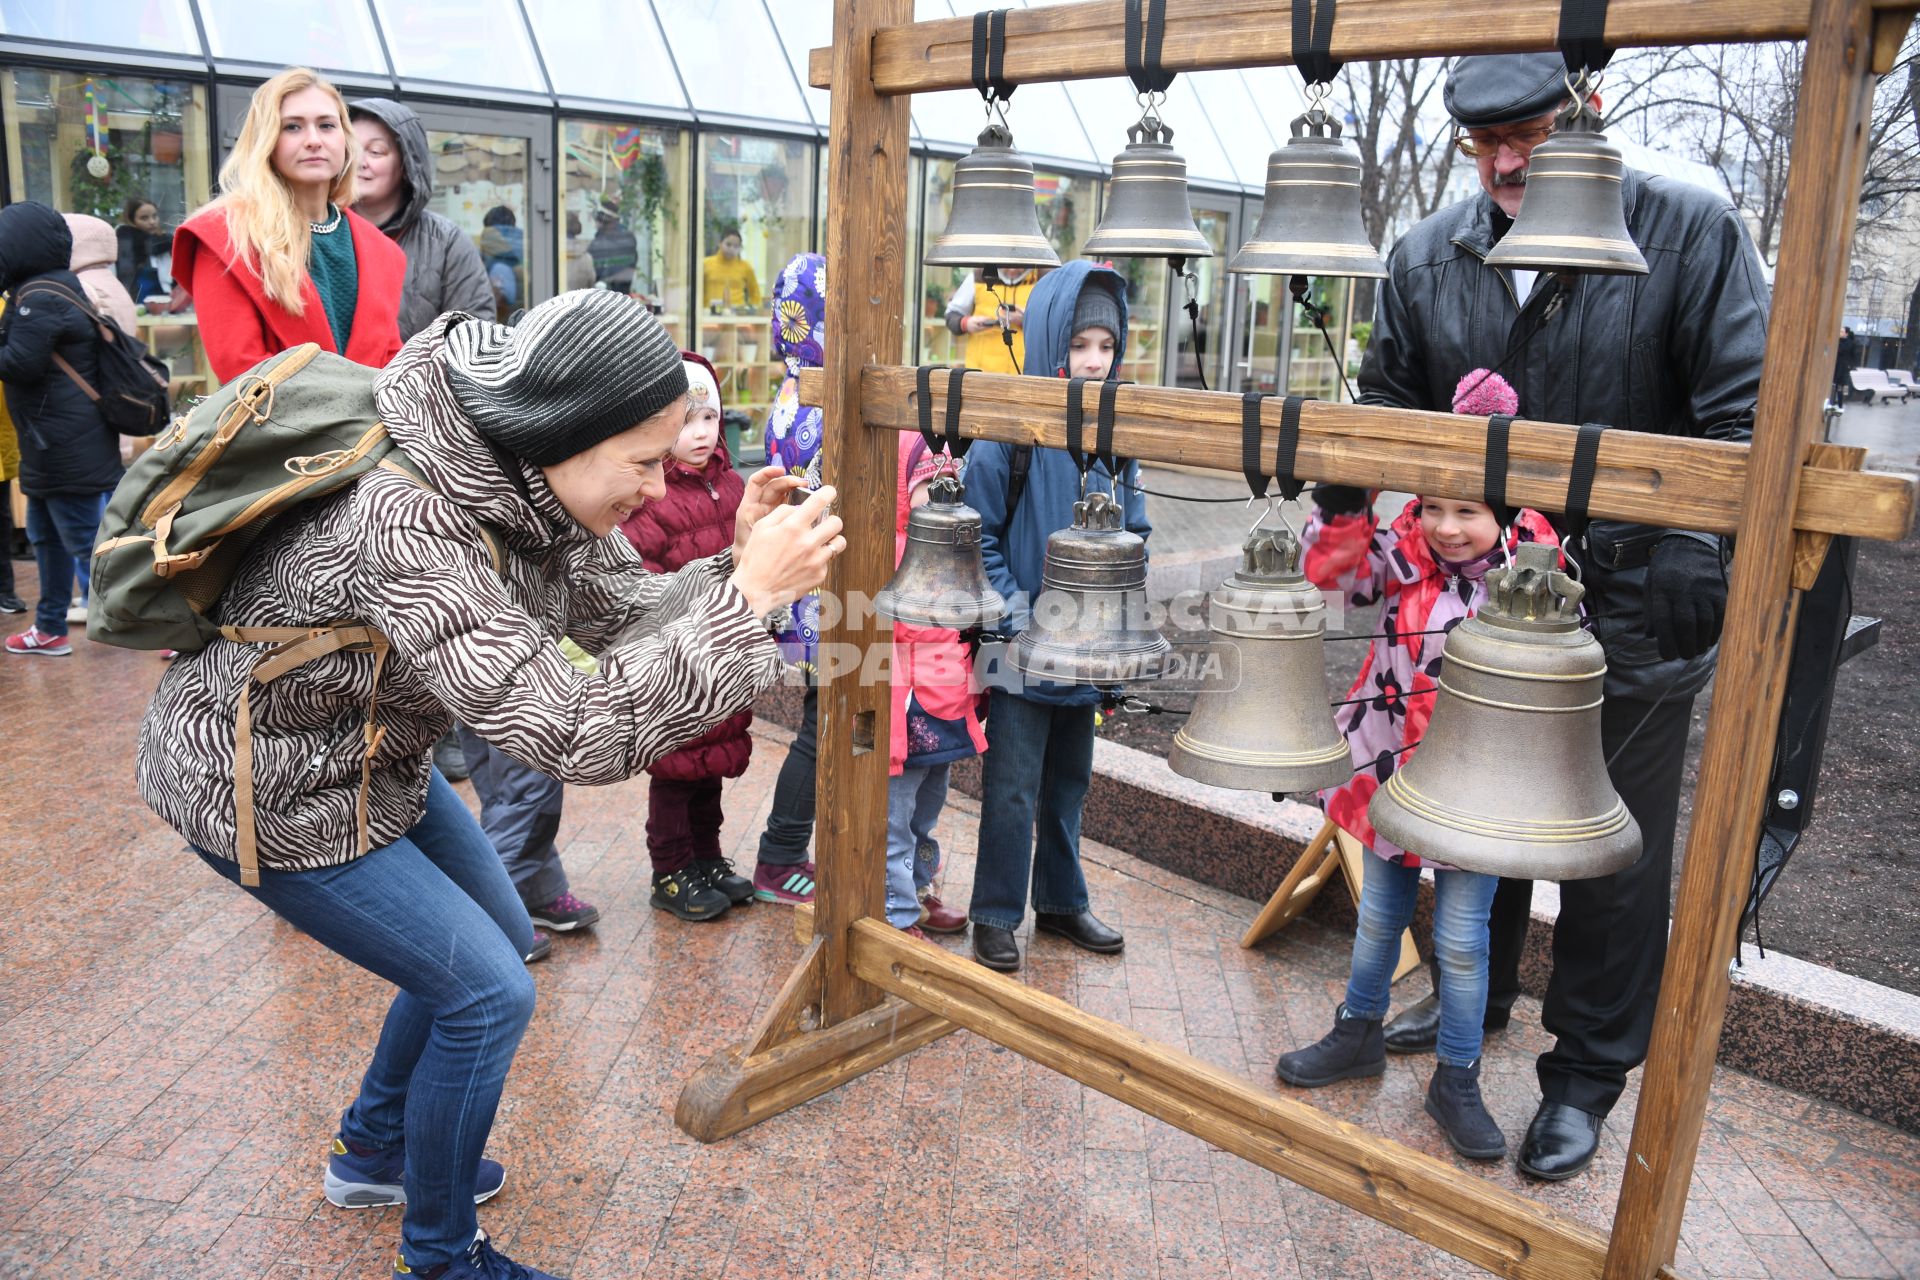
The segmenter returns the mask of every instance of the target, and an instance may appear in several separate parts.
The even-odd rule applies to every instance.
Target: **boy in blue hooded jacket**
[[[1084,949],[1106,954],[1122,950],[1124,938],[1092,915],[1079,855],[1081,812],[1090,786],[1098,689],[1028,680],[1013,668],[1002,645],[983,651],[976,668],[990,692],[978,857],[971,905],[974,957],[989,968],[1013,972],[1021,963],[1014,934],[1024,919],[1030,886],[1036,929],[1059,934]],[[1033,447],[1023,493],[1010,495],[1015,446],[979,440],[968,455],[965,499],[982,517],[981,551],[987,577],[1009,604],[1008,630],[1016,633],[1029,623],[1032,600],[1038,596],[1049,535],[1072,524],[1082,475],[1066,451]],[[1127,314],[1125,280],[1113,270],[1081,260],[1068,263],[1040,279],[1027,302],[1024,372],[1030,376],[1108,378],[1124,358]],[[1122,505],[1125,527],[1146,539],[1150,532],[1136,461],[1123,464],[1117,486],[1103,463],[1094,460],[1088,478],[1088,491],[1112,489]]]

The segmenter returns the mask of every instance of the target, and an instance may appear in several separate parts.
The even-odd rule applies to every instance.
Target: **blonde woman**
[[[220,170],[221,196],[181,225],[174,238],[175,276],[192,294],[206,351],[216,376],[228,381],[268,356],[309,341],[373,368],[384,366],[400,348],[398,317],[406,264],[403,252],[373,225],[347,209],[356,196],[357,146],[344,99],[333,85],[306,68],[289,68],[256,89],[234,149]]]

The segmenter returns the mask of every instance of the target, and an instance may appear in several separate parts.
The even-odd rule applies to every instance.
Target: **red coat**
[[[733,544],[735,519],[746,485],[733,468],[724,443],[720,442],[703,470],[695,472],[669,457],[665,465],[666,495],[635,510],[620,527],[650,571],[675,572],[689,562],[722,552]],[[752,712],[749,708],[720,723],[699,739],[656,761],[646,770],[652,775],[686,782],[741,776],[750,760]]]
[[[338,353],[323,305],[310,277],[302,279],[304,314],[296,316],[268,297],[259,275],[235,254],[223,210],[212,209],[192,217],[175,232],[172,263],[173,274],[191,293],[203,342],[214,374],[225,383],[268,357],[308,342]],[[400,349],[399,312],[406,257],[393,241],[349,209],[344,214],[352,233],[358,280],[356,304],[346,358],[375,368],[384,367]]]

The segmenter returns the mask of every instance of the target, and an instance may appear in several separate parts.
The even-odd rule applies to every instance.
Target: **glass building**
[[[510,265],[518,306],[576,287],[616,287],[650,303],[686,347],[706,353],[720,371],[726,400],[759,422],[776,386],[765,291],[790,256],[822,244],[829,95],[806,84],[808,50],[831,43],[829,0],[152,0],[0,0],[0,104],[7,195],[122,222],[130,201],[152,203],[169,229],[207,201],[255,86],[286,64],[312,65],[353,96],[396,97],[417,111],[428,129],[437,182],[433,205],[488,249],[483,233],[502,220],[524,229],[524,249]],[[1128,277],[1133,318],[1125,376],[1140,382],[1338,395],[1337,368],[1317,332],[1294,333],[1283,280],[1229,275],[1224,264],[1256,222],[1267,158],[1302,105],[1296,76],[1275,71],[1196,73],[1177,78],[1161,111],[1189,165],[1193,212],[1217,255],[1198,264],[1199,342],[1183,308],[1186,288],[1158,259],[1114,263]],[[1036,162],[1039,218],[1063,258],[1075,256],[1101,216],[1111,164],[1139,110],[1130,85],[1117,79],[1025,86],[1007,110],[1018,146]],[[910,223],[923,251],[946,222],[953,162],[969,150],[984,120],[979,96],[965,89],[913,98]],[[921,266],[914,254],[900,357],[910,363],[958,360],[943,314],[964,273]],[[143,301],[142,334],[171,364],[183,393],[211,388],[188,299],[164,294]],[[963,16],[1002,0],[916,0],[916,18]],[[1332,289],[1343,342],[1348,290]]]

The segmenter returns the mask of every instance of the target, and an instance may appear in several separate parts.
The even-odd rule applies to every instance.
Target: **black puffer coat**
[[[1518,392],[1520,416],[1539,421],[1587,423],[1667,435],[1743,440],[1749,437],[1764,355],[1770,300],[1751,239],[1729,201],[1702,188],[1628,169],[1623,190],[1627,226],[1651,268],[1646,276],[1578,275],[1565,290],[1554,279],[1540,279],[1523,309],[1507,274],[1483,261],[1511,222],[1484,192],[1422,220],[1394,245],[1358,387],[1361,402],[1446,413],[1461,377],[1478,368],[1498,368]],[[1647,564],[1654,543],[1669,531],[1597,519],[1583,551],[1588,607],[1608,656],[1607,695],[1645,699],[1690,697],[1708,682],[1715,655],[1662,662],[1645,628]]]
[[[89,384],[98,381],[97,330],[82,308],[48,291],[35,291],[22,298],[23,287],[39,279],[60,286],[85,299],[85,289],[69,268],[72,249],[71,231],[61,215],[43,203],[26,201],[0,209],[0,287],[10,295],[0,323],[0,381],[5,383],[6,404],[20,440],[22,491],[32,496],[97,494],[114,488],[122,474],[118,437],[103,421],[91,401],[52,359],[57,351]]]

